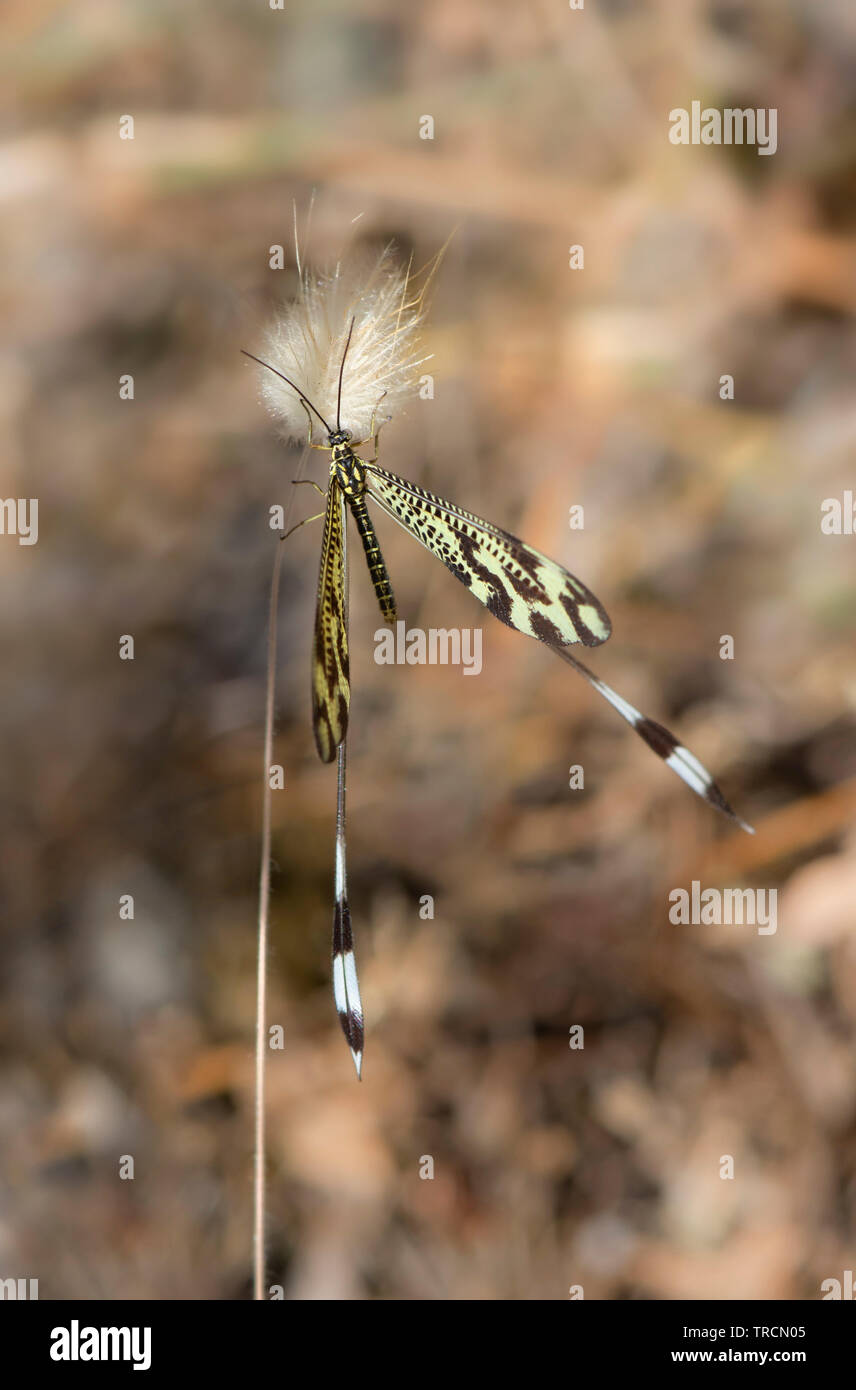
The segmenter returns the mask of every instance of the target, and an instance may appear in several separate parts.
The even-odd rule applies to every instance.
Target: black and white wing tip
[[[747,833],[755,835],[755,829],[737,815],[725,798],[718,785],[704,765],[663,726],[634,710],[635,720],[634,727],[643,739],[683,781],[703,799],[728,817]]]
[[[565,648],[558,653],[582,675],[640,736],[651,749],[700,797],[731,820],[748,834],[755,834],[754,828],[737,815],[726,799],[712,776],[699,760],[664,726],[644,715],[598,677]]]
[[[347,895],[346,880],[344,834],[337,834],[335,899],[332,947],[332,965],[334,1000],[340,1022],[351,1052],[358,1078],[361,1079],[364,1039],[364,1024],[354,950],[351,917]]]
[[[361,1079],[364,1039],[364,1024],[352,938],[350,912],[347,900],[337,899],[334,911],[332,971],[333,975],[334,1000],[341,1026],[352,1055],[358,1078]]]

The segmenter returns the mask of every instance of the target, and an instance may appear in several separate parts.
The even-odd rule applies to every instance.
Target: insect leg
[[[355,442],[352,446],[355,450],[371,440],[373,445],[376,459],[378,454],[378,443],[380,430],[387,421],[382,421],[379,427],[375,428],[377,411],[387,393],[385,389],[374,408],[371,419],[369,436],[362,440]]]
[[[291,534],[304,525],[315,520],[320,519],[326,514],[323,511],[300,521],[290,528],[280,539],[283,540],[287,539]]]
[[[324,451],[326,450],[328,446],[315,444],[312,437],[313,431],[313,426],[312,415],[306,403],[301,398],[300,403],[306,414],[308,422],[307,441],[308,447]]]
[[[301,478],[291,480],[293,485],[307,484],[313,486],[322,496],[326,497],[326,489],[321,488],[314,480]]]

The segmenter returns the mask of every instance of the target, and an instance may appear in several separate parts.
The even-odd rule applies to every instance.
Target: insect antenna
[[[340,417],[344,366],[352,335],[356,316],[352,316],[347,339],[340,364],[338,387],[337,408],[337,431],[341,431],[341,422]]]
[[[328,423],[317,409],[294,382],[277,369],[248,351],[241,349],[242,354],[247,356],[272,372],[288,384],[298,395],[301,401],[312,410],[321,422],[329,435],[332,431]],[[341,395],[341,371],[340,373],[340,397]]]

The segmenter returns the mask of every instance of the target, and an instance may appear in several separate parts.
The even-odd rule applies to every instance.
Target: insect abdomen
[[[396,618],[396,610],[395,601],[386,567],[372,523],[363,497],[349,494],[348,499],[365,551],[368,567],[383,617],[388,622],[393,623]]]

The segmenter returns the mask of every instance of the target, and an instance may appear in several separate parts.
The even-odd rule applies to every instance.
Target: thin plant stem
[[[274,555],[269,605],[264,751],[261,850],[258,921],[255,1072],[254,1177],[253,1224],[253,1300],[264,1300],[265,1231],[265,1071],[267,1052],[266,1019],[266,1001],[270,887],[272,791],[270,781],[274,732],[278,599],[284,536],[281,536]]]

